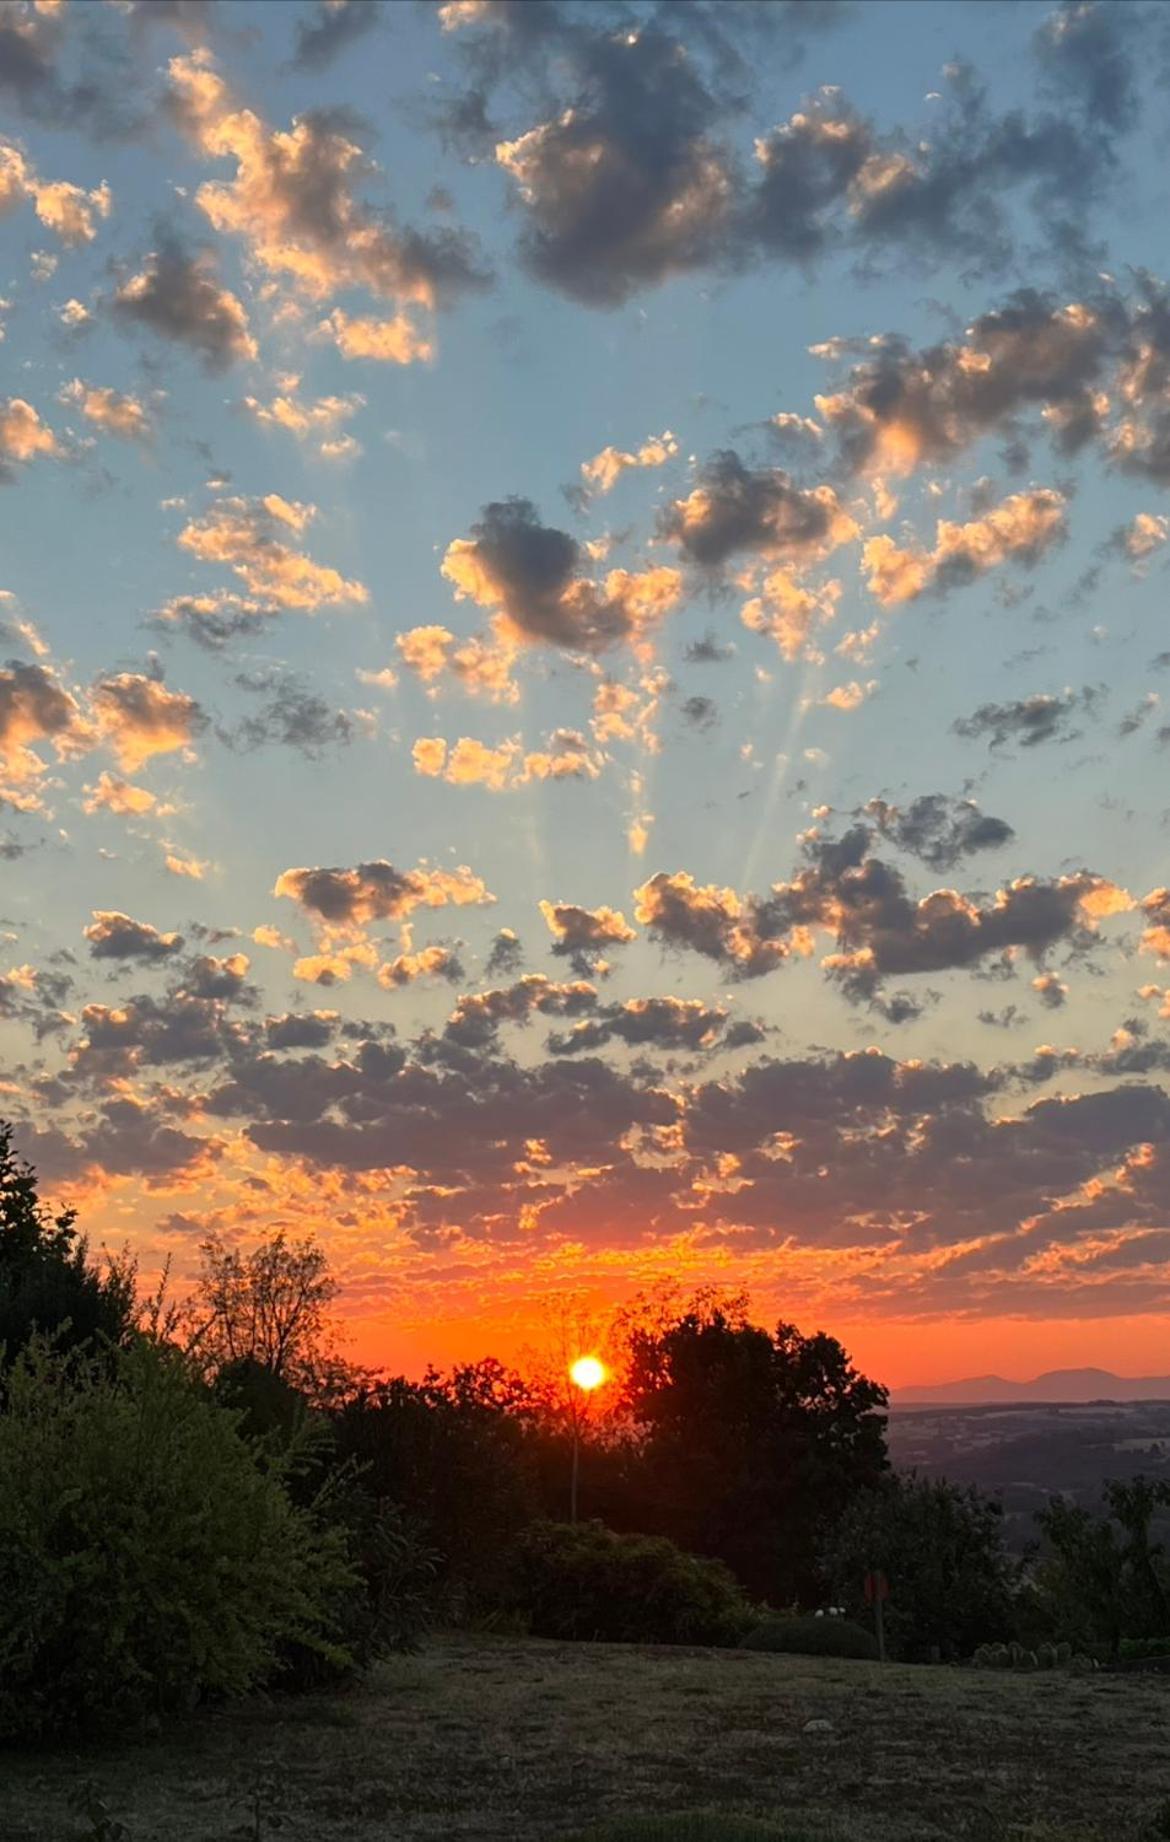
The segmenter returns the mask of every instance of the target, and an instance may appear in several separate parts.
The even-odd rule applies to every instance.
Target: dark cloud
[[[267,1018],[264,1026],[266,1039],[271,1049],[323,1048],[332,1040],[337,1031],[339,1019],[336,1012],[315,1011],[308,1013],[293,1012]]]
[[[523,962],[523,949],[521,941],[512,929],[504,928],[495,935],[485,968],[487,977],[509,976],[518,971]]]
[[[732,644],[722,642],[712,633],[708,633],[688,644],[684,652],[684,658],[688,663],[703,664],[725,663],[734,656],[735,649]]]
[[[593,1009],[597,1001],[596,990],[586,980],[570,983],[559,983],[534,972],[508,986],[467,994],[458,1000],[445,1027],[444,1038],[460,1047],[477,1050],[494,1044],[501,1024],[525,1024],[535,1012],[544,1015],[576,1016]]]
[[[984,704],[968,717],[957,719],[952,726],[954,733],[968,739],[988,738],[991,748],[1000,748],[1010,744],[1030,747],[1053,740],[1069,741],[1081,732],[1071,726],[1078,715],[1089,717],[1095,714],[1102,693],[1092,687],[1085,687],[1081,692],[1037,693],[1011,702]]]
[[[692,1051],[711,1047],[717,1041],[727,1020],[727,1011],[697,999],[681,999],[667,996],[632,1000],[606,1006],[565,1034],[550,1036],[549,1047],[554,1054],[592,1053],[616,1038],[632,1047]]]
[[[168,958],[180,951],[183,945],[183,937],[177,933],[163,934],[149,924],[139,922],[117,911],[95,911],[93,921],[83,932],[89,942],[91,958],[99,959],[128,960],[152,962]]]
[[[781,468],[750,468],[733,449],[714,453],[700,470],[694,490],[684,499],[675,501],[659,515],[660,534],[675,542],[690,561],[716,568],[742,552],[810,561],[854,533],[855,527],[829,484],[803,489]]]
[[[378,22],[381,10],[378,0],[319,0],[312,12],[297,21],[292,65],[301,70],[319,71],[326,68],[346,49],[368,33]]]
[[[353,868],[292,868],[280,874],[273,893],[294,900],[304,910],[324,923],[343,926],[360,926],[372,921],[404,919],[418,907],[491,903],[493,899],[480,879],[462,865],[454,871],[428,869],[400,870],[384,859],[361,863]]]
[[[914,799],[906,808],[899,808],[878,797],[868,802],[863,811],[882,836],[934,869],[951,869],[969,855],[1009,843],[1016,834],[1006,821],[982,812],[973,800],[952,800],[941,794],[927,794]]]
[[[219,731],[222,740],[235,749],[250,750],[267,745],[289,747],[316,761],[328,748],[346,746],[354,740],[358,726],[350,712],[337,708],[297,679],[282,680],[259,711],[240,720],[236,725]],[[264,691],[272,687],[272,674],[240,674],[235,681],[244,689]]]
[[[116,322],[141,325],[171,341],[188,345],[199,354],[208,370],[219,373],[238,361],[256,356],[244,307],[236,296],[220,284],[217,263],[209,251],[190,253],[170,232],[159,236],[158,247],[147,255],[139,272],[127,276],[118,286],[111,306]]]
[[[1143,8],[1107,0],[1063,0],[1038,28],[1033,44],[1042,69],[1042,79],[1060,101],[1078,108],[1087,122],[1119,129],[1131,126],[1139,113],[1135,59],[1141,55],[1148,21]]]
[[[686,723],[695,728],[706,729],[714,725],[718,719],[718,707],[714,700],[707,696],[695,694],[685,699],[680,707],[680,713]]]
[[[658,873],[636,892],[636,916],[663,945],[695,951],[719,963],[731,978],[759,977],[797,954],[811,952],[817,931],[834,935],[837,947],[820,962],[826,975],[851,1001],[872,1004],[891,1022],[906,1022],[921,1012],[923,999],[884,991],[886,979],[968,967],[1016,948],[1037,961],[1059,942],[1081,950],[1090,942],[1098,917],[1124,905],[1126,899],[1104,879],[1084,870],[1052,880],[1018,877],[989,899],[944,888],[916,900],[900,871],[869,854],[873,832],[859,824],[836,840],[811,833],[803,844],[807,864],[787,883],[775,883],[766,896],[739,896],[734,890],[697,886],[687,873]]]
[[[635,938],[635,930],[629,926],[623,914],[607,906],[589,909],[579,905],[542,900],[539,905],[547,925],[554,938],[552,954],[569,959],[578,977],[585,979],[608,969],[602,956],[617,946],[625,945]]]
[[[613,569],[601,583],[576,573],[582,564],[582,548],[571,535],[541,523],[533,503],[516,497],[486,505],[470,539],[457,539],[447,550],[442,570],[460,592],[484,607],[500,607],[525,639],[595,653],[630,638],[642,626],[653,622],[673,606],[682,587],[674,571],[660,567],[638,574]]]

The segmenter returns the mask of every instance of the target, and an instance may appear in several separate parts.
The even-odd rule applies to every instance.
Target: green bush
[[[617,1534],[595,1521],[574,1524],[536,1523],[523,1533],[517,1545],[514,1609],[526,1612],[532,1634],[550,1638],[661,1643],[734,1645],[757,1616],[724,1564],[688,1554],[665,1538]]]
[[[821,1657],[876,1660],[877,1648],[874,1636],[863,1627],[846,1618],[804,1615],[768,1618],[758,1625],[743,1638],[743,1647],[760,1651]]]
[[[59,1351],[36,1338],[9,1371],[6,1409],[0,1416],[0,1738],[27,1738],[66,1732],[103,1718],[115,1723],[191,1705],[207,1694],[240,1694],[271,1678],[292,1646],[343,1664],[348,1654],[337,1638],[337,1603],[359,1589],[342,1532],[292,1502],[284,1486],[294,1459],[242,1439],[235,1415],[194,1386],[178,1353],[145,1341],[101,1357]]]

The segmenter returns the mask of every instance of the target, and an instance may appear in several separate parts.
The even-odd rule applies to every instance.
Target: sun
[[[573,1362],[568,1373],[576,1386],[587,1392],[594,1390],[602,1384],[606,1378],[606,1369],[599,1359],[593,1356],[582,1356]]]

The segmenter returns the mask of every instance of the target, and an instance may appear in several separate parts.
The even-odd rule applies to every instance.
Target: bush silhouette
[[[516,1608],[526,1613],[532,1634],[551,1638],[693,1644],[735,1644],[753,1621],[753,1611],[727,1567],[686,1553],[664,1538],[616,1534],[596,1521],[575,1524],[537,1523],[517,1543]]]

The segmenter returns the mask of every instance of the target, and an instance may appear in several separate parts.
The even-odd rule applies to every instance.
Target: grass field
[[[280,1834],[281,1842],[529,1842],[720,1836],[735,1814],[750,1815],[795,1842],[1128,1842],[1159,1832],[1145,1828],[1157,1806],[1170,1798],[1170,1679],[1034,1676],[832,1662],[750,1653],[486,1640],[442,1640],[417,1657],[395,1661],[347,1696],[254,1703],[196,1717],[156,1739],[63,1754],[0,1757],[0,1835],[4,1842],[64,1842],[101,1833],[68,1810],[69,1793],[90,1779],[133,1842],[216,1842]],[[624,1828],[623,1817],[687,1811],[721,1812],[717,1826]],[[278,1833],[263,1815],[264,1807],[285,1817]],[[260,1789],[259,1827],[252,1801]]]

